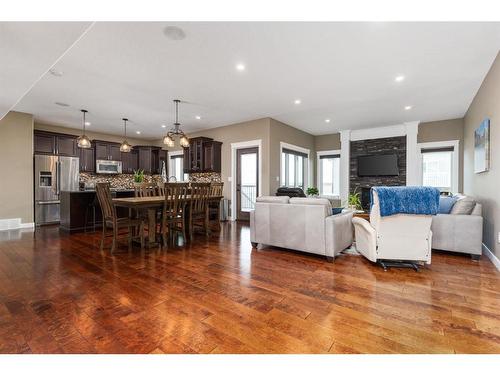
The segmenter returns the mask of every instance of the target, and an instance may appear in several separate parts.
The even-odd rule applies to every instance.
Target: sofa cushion
[[[450,212],[450,214],[455,215],[470,215],[474,209],[476,205],[476,201],[473,199],[469,197],[460,197],[454,205]]]
[[[451,211],[454,205],[457,201],[459,197],[449,197],[441,196],[439,202],[439,209],[438,213],[441,214],[449,214]]]
[[[324,206],[325,210],[325,216],[330,216],[332,213],[332,208],[331,204],[329,200],[325,198],[301,198],[293,197],[295,198],[290,198],[289,204],[306,205],[317,205]]]
[[[256,201],[262,203],[274,203],[285,204],[289,203],[290,198],[287,196],[262,196],[256,198]]]

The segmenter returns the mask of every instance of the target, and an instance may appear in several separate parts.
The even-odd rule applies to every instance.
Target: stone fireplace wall
[[[401,186],[406,185],[406,176],[407,172],[406,163],[406,136],[394,137],[353,141],[350,144],[350,194],[356,190],[361,193],[364,188],[370,188],[377,185],[394,186]],[[395,152],[398,156],[399,176],[365,177],[359,177],[357,173],[357,160],[358,156],[373,155],[390,154]]]

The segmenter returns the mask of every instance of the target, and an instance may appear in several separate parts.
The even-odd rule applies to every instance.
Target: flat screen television
[[[399,176],[398,160],[398,156],[395,154],[387,154],[385,155],[377,155],[359,156],[357,160],[358,168],[357,173],[359,177],[378,176]]]

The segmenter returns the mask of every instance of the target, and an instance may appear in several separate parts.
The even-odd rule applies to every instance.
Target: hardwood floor
[[[251,249],[248,226],[224,223],[221,233],[210,238],[197,235],[192,245],[161,250],[128,251],[125,237],[112,257],[108,251],[99,251],[99,234],[60,234],[57,227],[40,228],[34,233],[0,232],[0,353],[500,353],[500,274],[485,257],[476,263],[466,256],[435,252],[432,265],[418,273],[408,269],[392,269],[386,272],[359,256],[346,253],[330,264],[324,258],[273,248]]]

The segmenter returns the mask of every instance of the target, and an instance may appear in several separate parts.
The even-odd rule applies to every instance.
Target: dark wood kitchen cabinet
[[[216,172],[221,173],[221,149],[222,143],[217,141],[211,141],[203,143],[203,166],[204,172]]]
[[[95,147],[93,143],[92,142],[92,147],[87,149],[81,148],[79,150],[79,154],[80,172],[84,172],[93,173],[95,172]]]
[[[126,153],[122,153],[121,157],[122,159],[122,173],[127,174],[133,174],[135,170],[139,170],[139,153],[137,149],[133,148],[130,152]]]
[[[72,157],[79,156],[79,153],[76,141],[77,137],[71,135],[40,131],[34,131],[34,153],[37,154],[58,155],[63,156],[70,156]]]
[[[95,143],[95,160],[105,160],[122,161],[122,154],[120,151],[120,144],[116,143],[101,141],[97,140],[93,143]]]
[[[161,158],[165,158],[166,151],[161,149],[161,147],[153,146],[135,146],[138,150],[139,162],[139,169],[143,169],[145,173],[150,174],[159,174],[161,169],[160,160]]]
[[[206,137],[198,137],[190,139],[190,145],[188,148],[184,148],[184,173],[213,172],[221,172],[221,147],[222,143]]]

